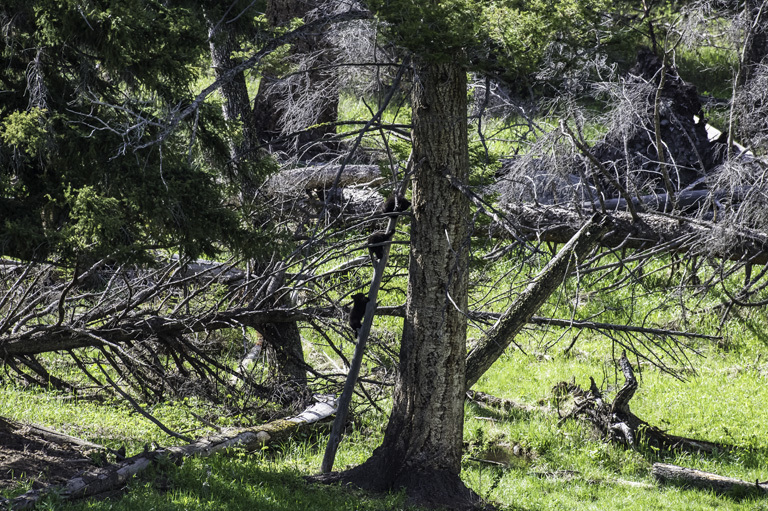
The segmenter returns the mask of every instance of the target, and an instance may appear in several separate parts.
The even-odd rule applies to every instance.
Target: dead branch
[[[306,190],[323,189],[330,188],[339,173],[342,165],[331,165],[303,167],[299,168],[283,170],[270,177],[265,184],[267,190],[274,193],[302,193]],[[385,178],[382,176],[380,168],[376,165],[363,165],[349,164],[344,167],[336,186],[347,186],[364,184],[368,186],[374,186],[383,182]]]
[[[54,491],[63,500],[73,500],[99,494],[122,487],[131,478],[161,460],[176,462],[186,457],[193,456],[207,457],[227,449],[236,448],[254,451],[271,442],[283,441],[299,430],[330,416],[335,412],[335,402],[324,396],[319,396],[317,403],[311,406],[298,415],[285,419],[280,419],[257,427],[230,430],[204,438],[183,446],[163,448],[141,453],[116,464],[88,471],[70,480],[62,487],[48,487],[37,490],[31,490],[11,500],[0,500],[0,505],[10,510],[20,510],[33,508],[44,497]]]
[[[749,260],[754,264],[768,264],[768,234],[745,227],[735,228],[693,219],[656,213],[638,213],[640,220],[633,223],[629,214],[619,211],[610,214],[613,224],[612,231],[601,239],[601,246],[640,249],[661,245],[667,246],[665,252],[707,255],[734,261]],[[535,236],[544,242],[565,243],[576,233],[583,223],[584,216],[574,209],[558,206],[534,206],[510,203],[504,206],[511,218],[515,219],[521,232]],[[726,236],[734,242],[724,246],[708,242],[713,238]]]
[[[609,230],[610,222],[599,215],[595,215],[579,229],[561,250],[531,282],[508,310],[499,319],[491,331],[487,334],[472,348],[467,357],[466,384],[468,390],[504,351],[513,340],[515,336],[548,298],[554,290],[558,288],[569,273],[574,269],[578,262],[583,260],[596,245],[601,236]]]
[[[586,391],[573,384],[562,382],[555,387],[563,390],[574,398],[574,406],[561,420],[580,417],[586,418],[606,439],[635,448],[639,445],[646,445],[667,451],[678,450],[712,453],[713,452],[727,450],[726,446],[706,441],[697,440],[670,434],[646,422],[631,412],[629,408],[629,403],[638,386],[632,367],[624,351],[619,362],[625,377],[625,383],[617,393],[613,403],[607,402],[592,380],[591,390]]]
[[[377,306],[377,298],[388,259],[390,246],[383,246],[382,256],[375,266],[374,273],[369,290],[366,308],[363,320],[357,336],[357,342],[352,360],[342,393],[339,399],[338,410],[324,455],[320,470],[327,474],[332,470],[337,450],[341,440],[341,436],[346,423],[348,409],[357,380],[365,351],[367,341],[372,325]],[[386,232],[395,232],[398,217],[394,216],[389,219]]]
[[[671,484],[680,486],[697,488],[712,491],[721,494],[732,494],[741,496],[752,493],[764,495],[768,492],[768,482],[762,482],[756,481],[752,483],[737,479],[716,474],[670,464],[654,463],[652,469],[652,475],[661,484]]]

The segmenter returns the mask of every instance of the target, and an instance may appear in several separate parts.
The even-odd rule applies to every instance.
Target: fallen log
[[[330,187],[342,166],[334,164],[319,166],[311,166],[279,171],[268,179],[266,183],[266,189],[274,193],[295,193],[313,189],[324,189]],[[372,185],[380,184],[385,180],[378,165],[369,165],[351,164],[344,167],[337,184],[340,187],[363,184]]]
[[[754,229],[729,227],[714,223],[656,213],[637,213],[641,221],[633,222],[629,213],[617,211],[609,214],[613,222],[612,230],[601,239],[600,246],[633,249],[644,249],[664,244],[668,245],[668,252],[709,255],[729,260],[748,260],[753,264],[768,264],[768,234]],[[585,214],[592,214],[561,206],[536,206],[520,204],[505,204],[505,210],[512,217],[521,233],[545,242],[566,243],[583,225]],[[730,243],[712,243],[712,239],[729,239]],[[499,235],[504,237],[505,231],[500,228]]]
[[[252,326],[261,323],[281,323],[307,320],[318,317],[332,317],[338,312],[330,307],[317,308],[276,308],[265,310],[254,310],[247,308],[238,308],[198,315],[158,316],[143,318],[127,318],[110,327],[81,328],[65,325],[36,325],[35,329],[0,338],[0,358],[26,356],[49,352],[113,344],[118,345],[134,341],[139,342],[162,336],[174,336],[232,328],[238,328],[242,325]],[[687,332],[574,320],[531,316],[522,323],[567,328],[588,329],[608,331],[616,330],[656,335],[680,336],[719,340],[719,337]],[[386,316],[404,317],[404,306],[383,306],[378,308],[377,315]],[[469,312],[472,319],[500,319],[500,313]]]
[[[473,390],[468,390],[466,394],[466,398],[471,401],[505,412],[509,412],[513,410],[527,413],[538,412],[546,414],[551,414],[554,410],[547,406],[536,406],[528,405],[482,392]]]
[[[300,429],[330,416],[335,412],[335,399],[324,396],[316,396],[318,402],[305,410],[301,414],[285,419],[280,419],[257,427],[228,430],[211,436],[205,437],[186,445],[158,449],[141,453],[115,464],[87,471],[77,477],[70,479],[64,486],[52,486],[29,491],[11,500],[0,500],[0,505],[9,510],[31,509],[45,496],[54,492],[63,500],[72,500],[96,495],[122,487],[131,478],[161,460],[177,462],[188,456],[206,457],[230,448],[240,448],[250,451],[254,451],[269,443],[284,440]]]
[[[662,484],[671,484],[688,487],[710,490],[720,494],[742,495],[750,493],[758,493],[763,495],[768,493],[768,482],[757,482],[751,483],[738,479],[670,464],[654,463],[652,470],[652,474],[657,481]]]

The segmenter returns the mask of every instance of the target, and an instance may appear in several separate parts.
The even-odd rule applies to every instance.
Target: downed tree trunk
[[[715,246],[721,246],[722,250],[711,255],[730,260],[750,260],[752,264],[768,264],[768,234],[744,227],[738,229],[727,227],[713,223],[654,213],[638,213],[640,222],[633,222],[629,212],[613,212],[610,216],[613,221],[613,228],[600,242],[601,246],[641,249],[668,244],[668,252],[689,253],[698,251],[706,255]],[[520,230],[545,242],[565,243],[583,226],[584,212],[560,206],[535,206],[519,204],[506,204],[505,209],[514,219]],[[713,244],[710,240],[725,238],[733,242]],[[504,236],[504,229],[499,229],[500,235]]]
[[[335,164],[334,165],[312,166],[280,171],[268,179],[266,185],[268,190],[277,193],[296,193],[319,188],[324,189],[330,187],[342,166]],[[337,186],[341,187],[360,184],[365,184],[371,186],[379,184],[385,180],[378,165],[367,165],[352,164],[344,166]]]
[[[0,338],[0,355],[10,357],[26,356],[55,351],[62,351],[86,347],[95,347],[107,344],[118,345],[133,341],[142,341],[158,336],[175,336],[200,332],[209,332],[222,329],[238,328],[242,325],[251,326],[264,323],[281,323],[308,320],[318,317],[332,317],[337,313],[332,307],[318,308],[276,308],[265,310],[255,310],[247,308],[238,308],[199,315],[157,316],[146,318],[127,318],[114,326],[88,329],[64,325],[39,325],[33,330]],[[531,315],[523,323],[571,328],[582,328],[598,330],[617,330],[673,336],[682,336],[716,340],[721,337],[687,332],[574,320],[538,317]],[[404,306],[384,306],[377,309],[377,316],[387,316],[404,317]],[[498,313],[470,312],[470,317],[475,319],[500,318]],[[520,320],[514,319],[515,324]]]
[[[556,387],[564,390],[575,398],[575,407],[560,420],[575,417],[584,417],[596,427],[605,438],[635,448],[637,444],[643,444],[669,451],[682,449],[686,451],[711,453],[713,452],[727,450],[726,446],[706,441],[702,441],[669,434],[639,418],[629,410],[629,402],[637,389],[638,383],[624,351],[619,362],[626,381],[623,387],[618,391],[613,403],[606,402],[592,378],[590,390],[586,391],[573,384],[562,382]]]
[[[569,241],[533,280],[513,304],[499,319],[491,331],[480,339],[468,354],[466,370],[466,388],[470,389],[511,343],[516,335],[527,323],[549,297],[562,283],[564,278],[587,256],[610,227],[610,221],[600,215],[595,215],[575,233]],[[574,256],[576,262],[571,261]]]
[[[0,355],[11,357],[110,344],[118,344],[149,339],[160,336],[169,336],[211,331],[265,323],[293,321],[314,317],[312,311],[307,309],[300,311],[293,309],[278,308],[260,311],[243,307],[223,311],[211,312],[200,315],[192,315],[137,317],[124,319],[116,326],[108,326],[96,328],[80,328],[69,325],[40,325],[26,332],[7,336],[0,340]]]
[[[682,486],[710,490],[720,494],[732,494],[741,495],[749,493],[758,493],[763,495],[768,493],[768,482],[756,482],[752,483],[737,479],[674,465],[661,463],[653,463],[652,474],[660,483],[665,484],[669,483]]]
[[[738,201],[745,194],[746,190],[724,191],[714,191],[706,189],[704,190],[682,190],[673,197],[666,193],[653,194],[634,197],[631,201],[635,208],[642,211],[671,213],[675,207],[681,214],[693,214],[702,209],[707,207],[707,203],[711,201],[715,207],[723,200]],[[623,198],[615,198],[603,200],[606,211],[627,211],[627,200]],[[601,207],[598,201],[581,203],[581,209],[588,210]],[[713,218],[713,213],[709,212],[709,219]]]
[[[529,413],[534,412],[538,412],[546,414],[551,414],[554,410],[547,406],[533,406],[524,404],[482,392],[473,390],[468,390],[466,396],[468,400],[505,412],[509,412],[513,410]]]
[[[33,508],[42,497],[54,492],[65,501],[92,496],[122,487],[130,478],[151,466],[159,459],[166,459],[175,462],[189,456],[199,456],[206,457],[229,448],[243,448],[252,452],[269,443],[283,440],[301,428],[331,416],[335,411],[335,400],[331,399],[327,401],[320,401],[297,416],[286,419],[279,419],[260,426],[244,429],[231,430],[200,439],[188,445],[164,448],[142,453],[112,465],[88,471],[75,478],[71,479],[62,487],[55,486],[29,491],[11,500],[0,500],[0,504],[11,510],[20,510]]]

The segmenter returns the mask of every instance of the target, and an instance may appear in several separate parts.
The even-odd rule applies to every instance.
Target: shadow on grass
[[[539,411],[535,410],[527,410],[516,408],[502,409],[482,404],[474,401],[465,400],[465,409],[469,415],[478,416],[491,419],[501,422],[507,422],[528,421],[541,415]]]
[[[336,486],[312,485],[303,480],[305,473],[271,464],[259,455],[230,455],[215,455],[208,458],[189,458],[180,468],[170,464],[149,470],[138,479],[131,482],[126,492],[117,499],[106,501],[87,501],[75,503],[63,508],[60,503],[54,507],[72,510],[102,510],[131,511],[150,509],[158,511],[197,510],[212,510],[233,511],[238,510],[283,511],[309,510],[318,511],[336,511],[340,509],[353,509],[363,511],[384,511],[404,509],[404,496],[399,494],[376,496]]]

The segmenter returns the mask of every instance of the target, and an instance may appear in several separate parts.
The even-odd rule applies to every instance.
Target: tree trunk
[[[281,80],[278,75],[281,70],[268,66],[263,68],[258,92],[254,101],[254,115],[258,125],[260,140],[274,149],[290,150],[303,152],[314,143],[329,135],[335,134],[335,125],[338,115],[338,103],[339,97],[330,54],[332,47],[328,37],[321,32],[307,35],[294,42],[291,49],[292,57],[307,58],[312,54],[312,60],[305,64],[300,64],[300,72],[306,73],[302,86],[303,90],[323,91],[322,97],[311,99],[321,103],[313,106],[317,111],[312,123],[313,127],[295,135],[292,140],[279,141],[281,129],[281,116],[286,113],[278,107],[279,95],[271,93],[270,89]],[[304,18],[322,3],[311,0],[268,0],[266,14],[269,23],[275,27],[285,26],[294,18]],[[299,98],[299,103],[307,100]]]
[[[768,493],[768,484],[759,481],[749,482],[716,474],[669,464],[659,463],[654,463],[652,469],[653,476],[662,484],[672,484],[685,487],[690,487],[713,491],[719,494],[726,494],[743,497],[749,494],[754,493],[761,495]]]
[[[400,358],[400,370],[393,397],[393,408],[382,444],[365,463],[335,478],[375,491],[405,488],[410,502],[416,504],[457,509],[471,508],[479,503],[479,498],[464,486],[459,477],[462,451],[465,376],[467,292],[468,288],[469,202],[449,181],[448,176],[466,183],[468,175],[466,70],[459,64],[415,62],[414,66],[413,113],[413,158],[418,164],[414,173],[408,295]]]
[[[745,11],[748,15],[746,28],[749,32],[745,40],[744,57],[744,82],[749,81],[757,71],[757,67],[761,64],[768,53],[768,32],[767,25],[765,21],[768,14],[765,10],[762,0],[747,0],[744,7]]]
[[[220,89],[224,102],[222,106],[224,117],[227,121],[240,122],[243,137],[240,143],[230,140],[231,166],[234,170],[233,175],[239,182],[246,193],[255,188],[251,181],[247,167],[247,161],[255,159],[259,144],[256,137],[254,113],[251,108],[244,72],[240,72],[235,75],[233,79],[224,82]],[[220,78],[240,63],[232,57],[232,53],[238,49],[236,34],[217,18],[208,14],[207,19],[209,30],[209,42],[212,66],[214,70],[216,78]]]
[[[249,170],[248,160],[256,160],[259,145],[256,134],[255,114],[251,107],[244,74],[240,72],[232,80],[224,82],[220,91],[225,101],[222,107],[225,119],[229,121],[240,121],[243,137],[241,143],[230,140],[230,148],[235,177],[241,187],[241,199],[244,203],[250,201],[255,195],[258,183],[254,182]],[[306,384],[306,370],[300,333],[296,323],[260,324],[257,329],[268,346],[273,349],[276,356],[278,376],[281,380],[292,382],[302,389]],[[238,47],[236,33],[219,20],[209,16],[208,22],[211,58],[217,79],[229,72],[240,63],[231,56]],[[288,300],[284,299],[281,304],[286,305]]]

